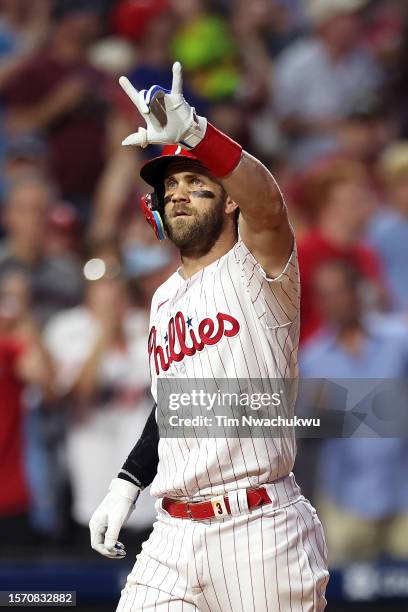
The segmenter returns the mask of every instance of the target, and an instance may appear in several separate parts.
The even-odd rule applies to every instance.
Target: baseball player
[[[157,403],[163,382],[204,379],[252,380],[296,379],[299,324],[299,274],[294,237],[281,192],[269,171],[235,142],[197,114],[183,97],[181,65],[175,62],[171,92],[156,85],[138,93],[124,76],[119,81],[147,123],[123,141],[124,145],[164,144],[162,155],[144,164],[140,174],[155,190],[141,201],[144,214],[159,239],[169,238],[180,251],[181,267],[157,290],[152,300],[148,346],[152,395]],[[152,483],[151,494],[157,498],[157,517],[150,538],[145,542],[125,585],[117,610],[123,612],[152,610],[178,612],[320,611],[326,607],[325,590],[328,579],[326,549],[322,527],[313,507],[301,494],[292,472],[296,450],[294,436],[272,437],[163,436],[157,427],[157,411],[154,407],[141,437],[90,522],[92,548],[111,558],[123,558],[126,549],[118,540],[120,530],[133,509],[141,489]],[[284,402],[284,415],[293,415],[293,396]]]

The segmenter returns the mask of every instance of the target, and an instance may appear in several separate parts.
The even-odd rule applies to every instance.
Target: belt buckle
[[[192,514],[191,509],[192,502],[187,502],[186,505],[186,512],[189,519],[194,522],[195,521],[199,520],[195,518],[194,518]]]

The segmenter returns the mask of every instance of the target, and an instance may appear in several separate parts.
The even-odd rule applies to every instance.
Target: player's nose
[[[183,187],[184,186],[179,184],[172,194],[171,199],[172,202],[175,203],[185,202],[189,202],[189,195],[187,189]]]

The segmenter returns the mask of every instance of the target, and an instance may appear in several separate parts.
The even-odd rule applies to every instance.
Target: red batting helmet
[[[191,151],[184,149],[179,145],[166,145],[163,149],[161,155],[150,160],[143,165],[140,171],[140,176],[149,184],[154,188],[154,192],[146,194],[141,198],[141,209],[147,221],[152,227],[158,239],[161,240],[165,239],[162,217],[164,206],[164,188],[163,181],[166,168],[172,162],[180,160],[180,158],[186,159],[186,162],[193,159],[197,164],[201,164],[199,160]]]

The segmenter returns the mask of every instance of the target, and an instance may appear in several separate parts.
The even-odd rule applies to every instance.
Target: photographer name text
[[[239,417],[228,417],[224,415],[207,416],[199,415],[192,417],[182,417],[178,415],[171,415],[168,420],[169,426],[175,427],[245,427],[320,427],[320,418],[315,418],[285,417],[279,416],[270,418],[244,414]]]

